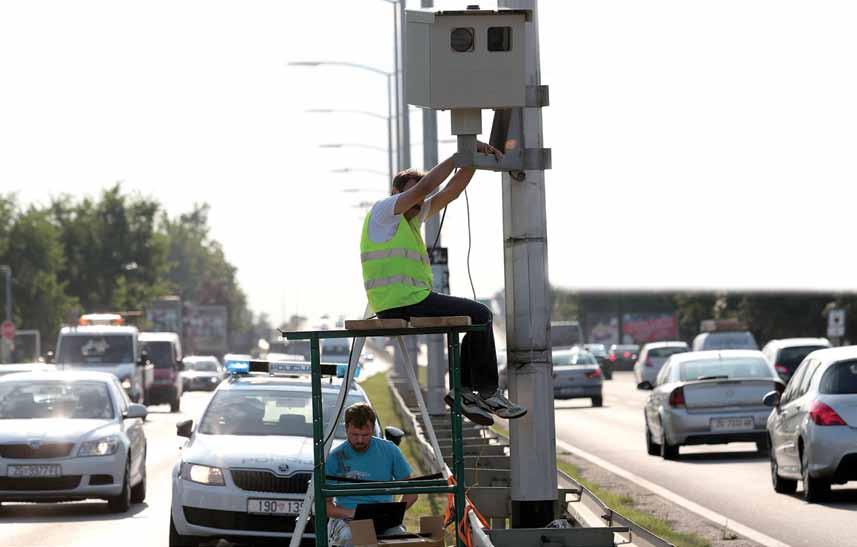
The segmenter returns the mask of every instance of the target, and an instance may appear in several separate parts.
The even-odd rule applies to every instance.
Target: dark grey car
[[[576,347],[568,350],[556,350],[552,352],[553,364],[554,392],[554,399],[590,398],[594,407],[599,407],[603,405],[602,388],[602,373],[596,358],[590,353]]]

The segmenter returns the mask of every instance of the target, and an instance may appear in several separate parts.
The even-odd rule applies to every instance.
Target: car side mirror
[[[134,418],[146,418],[147,414],[147,409],[144,405],[133,403],[129,405],[128,409],[125,413],[123,417],[129,419]]]
[[[644,381],[637,384],[637,389],[644,390],[651,390],[653,389],[653,385],[648,381]]]
[[[192,433],[193,427],[193,420],[184,420],[176,424],[177,436],[183,437],[190,438]]]
[[[397,446],[399,446],[402,440],[405,435],[404,431],[396,427],[392,426],[388,426],[384,428],[385,438],[392,442]]]
[[[767,393],[764,397],[762,401],[763,405],[773,408],[779,406],[781,399],[781,394],[777,391],[772,391]]]
[[[137,366],[145,366],[148,364],[149,360],[149,355],[147,351],[143,350],[141,352],[139,360],[137,362]]]
[[[180,358],[176,363],[176,369],[177,371],[181,371],[185,370],[185,367],[182,360]]]

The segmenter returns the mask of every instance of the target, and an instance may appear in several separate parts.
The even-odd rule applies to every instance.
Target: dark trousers
[[[408,320],[412,317],[469,316],[473,324],[487,324],[487,331],[483,333],[471,332],[464,335],[461,345],[461,385],[484,394],[493,393],[498,387],[497,357],[492,327],[493,315],[489,308],[478,302],[472,300],[431,292],[427,298],[417,304],[383,311],[377,314],[378,318],[387,319],[395,318]]]

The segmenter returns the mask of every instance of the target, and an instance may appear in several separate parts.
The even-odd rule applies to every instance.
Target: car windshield
[[[143,343],[142,347],[148,354],[149,360],[154,364],[155,368],[171,368],[175,366],[175,355],[172,343],[168,341],[149,341]]]
[[[588,352],[555,352],[553,355],[553,362],[554,366],[577,365],[587,365],[598,364],[594,356]]]
[[[131,363],[135,361],[133,353],[133,340],[131,334],[75,334],[60,336],[57,364],[89,364],[94,365],[124,363]]]
[[[301,391],[234,389],[218,392],[209,405],[202,420],[199,431],[204,434],[219,435],[269,435],[313,437],[311,392]],[[324,406],[325,428],[333,415],[337,395],[324,393]],[[335,431],[335,438],[345,438],[344,415]],[[366,400],[359,396],[349,396],[346,400],[346,407]]]
[[[820,386],[820,392],[824,394],[857,394],[857,361],[844,362],[836,363],[827,370],[822,378]]]
[[[186,369],[195,371],[212,372],[218,372],[218,365],[216,361],[201,360],[199,361],[189,361],[185,360],[184,364]]]
[[[0,419],[33,419],[56,418],[83,419],[113,419],[114,413],[107,386],[104,382],[86,381],[65,382],[57,381],[0,382]]]
[[[735,358],[731,359],[712,359],[688,361],[681,364],[680,369],[680,380],[685,381],[691,381],[709,378],[720,378],[724,379],[741,378],[773,378],[773,374],[764,360],[756,358]]]
[[[780,350],[776,358],[776,365],[784,366],[793,371],[803,360],[808,354],[816,350],[825,348],[828,346],[813,345],[815,346],[786,347]]]
[[[712,332],[706,338],[703,345],[703,350],[726,349],[758,349],[755,339],[750,332]]]
[[[654,348],[649,350],[648,355],[649,357],[662,358],[666,358],[670,356],[675,354],[687,352],[689,349],[682,347],[665,347],[661,348]]]

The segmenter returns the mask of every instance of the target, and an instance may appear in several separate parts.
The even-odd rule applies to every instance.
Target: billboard
[[[166,297],[154,301],[146,308],[146,318],[148,325],[147,330],[159,332],[173,332],[181,335],[182,331],[182,305],[181,300],[177,297]]]
[[[227,351],[228,319],[227,307],[220,305],[188,305],[187,310],[187,315],[185,319],[185,343],[187,347],[186,353],[207,353],[222,354]]]
[[[678,322],[674,313],[663,312],[647,313],[630,313],[622,315],[622,339],[619,338],[619,322],[616,313],[602,312],[587,314],[587,320],[589,331],[589,342],[594,343],[601,343],[606,345],[624,343],[641,343],[678,339]]]

